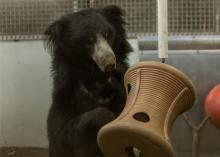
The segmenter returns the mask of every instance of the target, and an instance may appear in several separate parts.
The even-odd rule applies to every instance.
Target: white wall
[[[51,89],[52,89],[50,73],[50,56],[45,50],[42,41],[32,41],[28,42],[0,42],[0,146],[30,146],[45,147],[47,146],[46,129],[46,120],[49,107],[51,103]],[[133,53],[129,58],[131,64],[138,62],[138,54]],[[130,41],[136,51],[137,49],[137,40],[130,40]]]
[[[46,117],[48,110],[50,102],[51,82],[49,70],[50,64],[49,60],[50,60],[48,53],[45,52],[42,42],[0,42],[0,146],[41,146],[43,147],[47,145],[46,134]]]

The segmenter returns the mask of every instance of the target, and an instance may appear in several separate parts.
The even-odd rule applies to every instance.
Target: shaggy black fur
[[[116,6],[109,6],[103,9],[89,9],[67,15],[63,17],[54,23],[46,30],[47,44],[51,50],[52,58],[52,71],[54,80],[53,85],[52,105],[49,112],[48,123],[49,153],[51,157],[98,157],[103,156],[97,145],[97,132],[103,125],[113,120],[122,110],[125,103],[125,93],[123,83],[123,78],[124,74],[127,69],[126,56],[132,50],[127,41],[124,28],[125,22],[123,18],[123,11]],[[102,71],[98,67],[91,57],[94,50],[95,39],[91,40],[97,34],[101,34],[105,37],[115,54],[117,62],[117,66],[112,75],[112,81],[109,81],[109,77]]]

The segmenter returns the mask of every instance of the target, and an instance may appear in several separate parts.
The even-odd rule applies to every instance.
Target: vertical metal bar
[[[219,16],[220,13],[219,8],[220,10],[219,6],[220,8],[219,1],[215,2],[217,3],[216,6],[216,32],[219,33],[219,28],[220,24],[219,19],[220,21]]]
[[[73,12],[77,12],[79,8],[78,4],[78,0],[74,0],[73,3]]]
[[[168,8],[167,0],[159,0],[157,1],[158,15],[158,49],[159,55],[158,53],[159,58],[168,58],[168,15],[167,11],[168,12],[167,8]]]

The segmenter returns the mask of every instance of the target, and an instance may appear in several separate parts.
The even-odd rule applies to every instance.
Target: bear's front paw
[[[99,120],[105,124],[111,121],[115,118],[115,114],[108,109],[109,108],[103,107],[99,107],[95,109],[94,112],[97,116],[98,120]]]
[[[115,115],[111,111],[104,107],[99,107],[91,111],[87,112],[81,117],[82,119],[81,124],[80,124],[83,129],[85,130],[92,131],[90,130],[95,130],[97,131],[104,125],[115,119]]]

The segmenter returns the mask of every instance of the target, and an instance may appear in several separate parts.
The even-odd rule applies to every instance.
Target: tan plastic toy
[[[186,75],[177,69],[169,65],[157,62],[151,61],[149,62],[140,62],[129,69],[125,74],[124,83],[127,93],[127,101],[123,112],[113,121],[103,127],[98,134],[98,143],[101,149],[107,157],[134,157],[138,156],[145,157],[173,157],[174,153],[169,136],[173,122],[177,117],[178,115],[191,108],[195,99],[195,90],[192,83]]]

